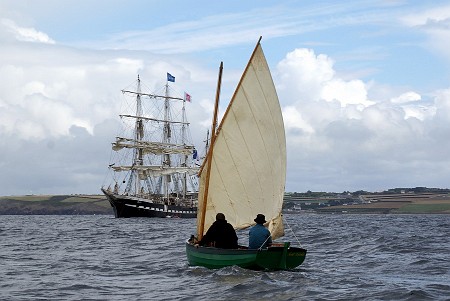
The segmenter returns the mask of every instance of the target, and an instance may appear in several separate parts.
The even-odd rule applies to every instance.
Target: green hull
[[[187,242],[186,245],[186,252],[189,264],[192,266],[201,266],[213,269],[236,265],[244,268],[256,270],[286,270],[295,268],[302,264],[305,258],[307,250],[301,248],[289,247],[289,243],[285,243],[281,246],[277,246],[262,250],[252,250],[244,248],[236,249],[221,249],[210,247],[197,246]]]

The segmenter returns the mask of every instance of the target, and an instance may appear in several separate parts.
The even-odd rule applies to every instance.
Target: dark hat
[[[266,223],[265,216],[262,214],[257,214],[257,216],[254,220],[255,222],[259,224],[263,224]]]
[[[216,216],[216,220],[225,220],[225,215],[222,213],[217,213]]]

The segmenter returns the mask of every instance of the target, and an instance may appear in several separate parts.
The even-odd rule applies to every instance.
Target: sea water
[[[195,219],[180,219],[140,218],[118,219],[108,216],[0,216],[0,300],[450,300],[450,215],[353,215],[285,214],[287,233],[284,238],[309,250],[305,262],[297,269],[290,271],[257,272],[234,267],[228,267],[216,270],[188,266],[185,253],[185,240],[195,233]],[[245,243],[247,235],[247,231],[239,234],[241,241]]]

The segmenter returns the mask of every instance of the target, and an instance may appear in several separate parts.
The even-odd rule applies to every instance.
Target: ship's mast
[[[210,142],[209,133],[210,133],[208,129],[207,132],[207,136],[205,142],[204,140],[205,144],[205,159],[207,155],[208,154],[209,146],[209,140]]]
[[[139,143],[143,138],[144,129],[143,120],[139,117],[142,117],[143,112],[142,112],[141,91],[141,84],[140,79],[138,74],[137,87],[136,108],[136,116],[139,118],[136,118],[135,137],[136,143]],[[143,165],[143,153],[141,148],[136,148],[136,153],[135,166]],[[136,187],[136,191],[135,189],[136,194],[140,194],[141,184],[137,172],[134,172]]]
[[[136,118],[134,130],[134,143],[135,147],[133,153],[133,166],[143,166],[143,154],[142,149],[138,148],[137,146],[143,138],[144,129],[142,115],[141,89],[140,78],[138,74],[136,92]],[[141,187],[138,175],[137,169],[131,169],[130,174],[125,192],[128,193],[132,192],[131,189],[134,184],[134,194],[139,194]]]
[[[166,143],[170,143],[171,133],[171,129],[169,119],[170,110],[169,89],[168,81],[166,81],[165,89],[164,112],[164,121],[163,142]],[[169,187],[171,180],[171,175],[167,175],[163,176],[165,178],[164,185],[164,194],[167,202],[169,202]],[[164,154],[163,157],[163,163],[162,165],[166,167],[171,167],[170,156],[169,154]]]
[[[185,145],[186,141],[186,115],[185,111],[186,95],[184,101],[183,99],[182,114],[182,131],[181,144]],[[183,173],[185,174],[182,177],[182,195],[183,199],[186,199],[187,183],[187,173]],[[187,161],[188,155],[184,155],[183,158],[182,166],[186,167],[187,165]]]

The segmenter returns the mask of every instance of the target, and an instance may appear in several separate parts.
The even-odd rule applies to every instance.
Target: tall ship
[[[175,83],[175,77],[167,72],[167,80],[161,91],[154,93],[146,93],[139,75],[132,89],[122,89],[126,109],[124,114],[119,115],[122,122],[121,132],[112,144],[112,149],[109,167],[109,183],[101,188],[114,210],[115,217],[166,217],[195,218],[197,213],[198,179],[197,174],[200,166],[197,151],[193,144],[186,115],[186,103],[190,102],[190,95],[184,92],[184,97],[171,96],[173,90],[169,83]]]

